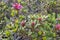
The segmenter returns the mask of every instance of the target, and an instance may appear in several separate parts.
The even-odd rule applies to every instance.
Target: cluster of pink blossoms
[[[22,5],[18,3],[15,3],[12,5],[14,9],[19,10],[23,7]]]

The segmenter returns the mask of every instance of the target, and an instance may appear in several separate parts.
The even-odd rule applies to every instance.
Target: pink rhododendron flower
[[[60,30],[60,24],[56,24],[56,30]]]
[[[22,5],[17,3],[15,3],[11,6],[13,6],[13,8],[17,9],[15,10],[20,10],[22,7]]]

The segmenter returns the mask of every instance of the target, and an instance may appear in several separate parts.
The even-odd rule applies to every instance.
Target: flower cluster
[[[15,3],[11,6],[13,6],[13,8],[17,9],[15,10],[20,10],[23,6],[21,4]]]

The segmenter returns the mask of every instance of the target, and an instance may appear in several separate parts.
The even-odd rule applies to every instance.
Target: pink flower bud
[[[43,20],[41,19],[43,18],[38,18],[39,21]]]
[[[22,21],[21,24],[22,27],[24,27],[26,22],[24,21]]]
[[[32,26],[34,27],[35,23],[36,22],[32,22],[31,25]]]
[[[60,24],[56,24],[56,30],[60,30]]]

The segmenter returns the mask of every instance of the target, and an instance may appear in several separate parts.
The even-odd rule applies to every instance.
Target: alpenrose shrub
[[[52,13],[52,15],[51,14],[43,15],[39,13],[39,14],[37,13],[37,14],[26,15],[25,17],[24,15],[21,15],[17,12],[18,13],[18,16],[15,15],[17,9],[17,11],[19,11],[21,13],[21,11],[18,10],[22,9],[22,5],[20,3],[13,3],[12,7],[9,6],[7,4],[4,4],[4,5],[2,4],[3,7],[1,7],[2,9],[0,10],[1,13],[4,14],[4,20],[6,22],[6,25],[0,31],[1,38],[2,40],[18,40],[19,39],[19,40],[52,40],[52,39],[54,40],[54,39],[56,39],[56,36],[57,34],[56,34],[56,31],[54,30],[55,27],[52,27],[55,26],[56,23],[56,19],[55,19],[55,13]],[[13,16],[12,17],[10,16],[10,19],[7,18],[5,15],[7,14],[10,15],[10,12]],[[31,7],[33,11],[35,10],[35,8],[39,8],[34,6],[35,4],[32,5],[33,6],[33,8]],[[58,24],[56,27],[57,30],[60,30],[59,28],[60,28]],[[1,22],[4,21],[1,18],[3,18],[2,16],[0,17]],[[24,11],[26,11],[27,8],[24,7],[25,8]],[[4,25],[0,26],[1,28]],[[5,10],[7,13],[5,14]],[[14,9],[11,9],[13,7]],[[29,11],[30,9],[28,9]],[[17,19],[16,21],[15,19]],[[0,6],[1,6],[1,3]],[[27,12],[28,13],[28,11]],[[2,23],[2,24],[4,24]],[[29,6],[29,5],[28,6]],[[30,8],[30,7],[29,7]],[[34,8],[34,9],[33,8]],[[7,11],[8,11],[8,12]],[[12,11],[12,12],[11,12]],[[32,11],[31,11],[32,12]],[[22,12],[23,13],[23,12]],[[34,12],[33,13],[34,13]],[[29,13],[30,14],[30,13]],[[0,24],[1,25],[1,24]]]
[[[53,26],[55,26],[56,22],[55,16],[54,16],[55,14],[54,13],[51,15],[51,14],[49,14],[45,16],[45,15],[41,15],[41,14],[32,14],[27,16],[27,20],[26,17],[24,15],[19,15],[19,17],[16,20],[14,19],[14,21],[13,22],[11,20],[7,20],[5,18],[6,22],[10,22],[6,25],[5,28],[1,29],[4,30],[4,32],[2,32],[3,34],[1,34],[2,36],[1,37],[6,37],[7,40],[9,40],[11,38],[11,40],[14,40],[16,35],[17,36],[16,40],[20,37],[22,37],[22,39],[21,40],[27,38],[26,40],[29,38],[29,40],[31,39],[32,40],[36,39],[36,40],[40,40],[40,39],[46,40],[50,38],[53,39],[56,37],[56,31],[55,32]],[[56,27],[57,30],[60,30],[59,27],[60,27],[60,24],[59,24]],[[34,20],[31,18],[31,15],[33,15]],[[48,19],[50,19],[49,21]],[[6,30],[7,30],[7,33]],[[39,22],[39,21],[41,21]],[[9,25],[7,26],[7,25]],[[15,35],[15,34],[17,34]],[[6,36],[6,35],[8,35]],[[2,38],[2,39],[4,39]],[[41,15],[41,16],[40,16]],[[24,18],[24,19],[23,18]],[[5,36],[4,35],[5,35]],[[9,38],[9,39],[8,39]],[[5,39],[4,40],[5,40]]]

